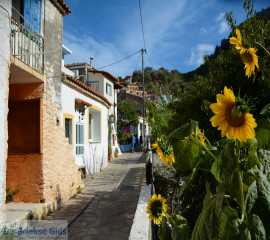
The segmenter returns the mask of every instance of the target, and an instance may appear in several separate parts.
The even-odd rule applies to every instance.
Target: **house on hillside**
[[[1,1],[0,24],[1,43],[0,48],[0,132],[0,203],[4,204],[8,195],[8,201],[58,204],[68,199],[75,194],[82,183],[80,173],[76,165],[72,147],[65,135],[64,125],[61,120],[62,106],[61,99],[62,77],[62,50],[63,16],[69,14],[70,10],[63,0],[12,0],[8,1]]]
[[[108,138],[109,146],[109,151],[114,156],[116,152],[121,152],[118,144],[117,135],[117,95],[122,86],[119,82],[119,80],[110,73],[105,71],[102,71],[95,69],[86,63],[75,63],[71,64],[64,65],[75,74],[75,79],[88,86],[91,90],[104,97],[110,104],[108,119],[109,125],[109,130],[108,128],[109,134]]]
[[[63,75],[61,87],[62,99],[61,97],[63,122],[65,129],[65,134],[69,141],[69,143],[73,148],[76,164],[84,174],[85,170],[87,174],[94,174],[98,172],[107,165],[108,161],[109,122],[110,110],[112,106],[112,102],[108,99],[96,88],[92,87],[84,81],[82,81],[77,77],[75,77],[75,73],[66,67],[64,65],[64,56],[72,52],[63,45],[63,62],[62,71]]]
[[[118,111],[119,118],[118,123],[119,131],[121,138],[119,139],[120,147],[123,152],[130,151],[132,147],[132,136],[137,136],[135,137],[139,140],[139,144],[142,144],[144,135],[144,133],[146,138],[150,133],[150,129],[146,119],[144,119],[143,112],[143,106],[144,102],[143,95],[143,91],[139,84],[139,83],[126,82],[121,84],[125,86],[118,92],[118,100],[119,104],[124,102],[130,105],[133,111],[135,111],[138,117],[137,121],[130,122],[126,118],[126,113],[124,112]],[[148,99],[149,94],[145,93],[145,99]]]

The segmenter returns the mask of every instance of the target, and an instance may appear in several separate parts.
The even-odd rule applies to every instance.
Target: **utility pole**
[[[145,119],[146,115],[145,106],[145,86],[144,69],[144,54],[146,54],[146,49],[142,48],[141,50],[142,66],[142,77],[143,93],[143,129],[142,127],[143,145],[147,144],[146,143],[146,134]]]
[[[92,63],[94,59],[93,57],[90,57],[90,66],[92,69]]]

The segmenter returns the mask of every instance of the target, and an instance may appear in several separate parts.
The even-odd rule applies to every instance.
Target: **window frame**
[[[65,138],[68,139],[68,142],[70,145],[74,145],[74,116],[70,114],[64,114],[63,125],[64,123]],[[70,120],[71,122],[70,129],[71,135],[70,137],[66,137],[66,119]]]
[[[111,83],[107,82],[106,83],[106,94],[111,97],[113,96],[113,87]],[[110,90],[110,93],[108,93],[108,86]]]
[[[101,143],[102,141],[102,111],[99,109],[94,107],[90,107],[88,110],[88,139],[89,143]],[[98,126],[99,128],[98,132],[98,136],[94,136],[95,134],[94,128],[96,127],[95,121],[99,120]],[[90,124],[89,117],[91,114],[91,127]],[[96,114],[98,114],[98,119],[96,118],[95,117]]]

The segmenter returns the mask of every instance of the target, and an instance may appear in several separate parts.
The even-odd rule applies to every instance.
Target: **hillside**
[[[211,66],[214,61],[222,56],[225,52],[231,48],[228,39],[222,39],[220,45],[216,47],[214,53],[206,57],[206,61],[200,66],[196,69],[187,73],[182,73],[177,70],[169,70],[164,68],[156,69],[149,67],[145,68],[145,76],[146,90],[160,95],[160,91],[167,93],[177,94],[178,90],[179,92],[185,86],[201,77],[207,77],[211,71]],[[263,10],[256,14],[256,18],[259,18],[263,21],[268,21],[270,18],[270,7]],[[132,82],[141,82],[142,76],[141,71],[134,71],[132,77]],[[244,22],[240,24],[239,28],[244,28],[251,20]]]

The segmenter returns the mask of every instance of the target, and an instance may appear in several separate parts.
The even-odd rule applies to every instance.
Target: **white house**
[[[119,89],[122,87],[118,79],[108,72],[95,69],[86,63],[72,63],[65,66],[75,74],[75,78],[86,84],[91,89],[102,96],[107,99],[110,104],[109,112],[110,128],[109,144],[112,148],[112,156],[117,150],[120,154],[120,150],[117,139],[117,97]]]
[[[100,72],[91,68],[90,65],[81,63],[75,64],[64,65],[64,56],[72,53],[67,47],[63,46],[63,59],[62,70],[63,76],[61,88],[61,95],[62,113],[63,117],[62,121],[65,128],[65,134],[73,148],[77,166],[88,174],[95,174],[105,167],[110,159],[109,148],[110,144],[115,149],[116,130],[114,125],[117,113],[116,105],[117,99],[117,94],[115,88],[117,84],[118,80],[107,72]]]
[[[63,122],[65,129],[65,135],[69,142],[73,147],[77,166],[81,169],[85,169],[87,174],[94,174],[98,172],[108,164],[108,130],[109,110],[111,106],[110,102],[105,98],[91,89],[85,84],[80,81],[68,76],[64,76],[62,81],[61,90],[62,91],[61,98],[63,117]]]

